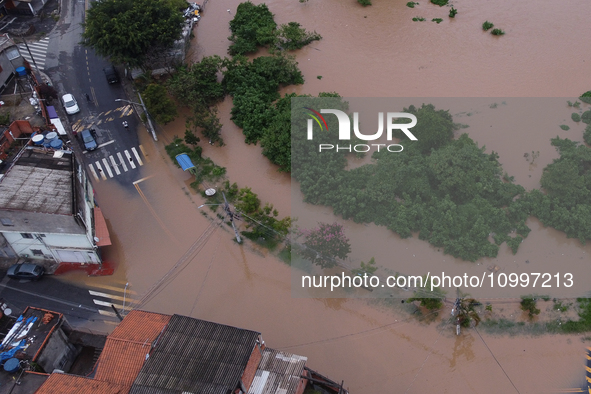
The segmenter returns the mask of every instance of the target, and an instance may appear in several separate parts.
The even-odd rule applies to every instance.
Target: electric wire
[[[514,383],[509,376],[496,357],[492,351],[486,343],[477,329],[474,326],[474,329],[493,358],[501,369],[504,374],[512,385],[518,394],[520,394],[520,392],[517,388]]]
[[[202,282],[199,290],[192,307],[189,316],[191,316],[198,301],[200,296],[208,277],[211,268],[218,250],[220,242],[221,237],[218,237],[218,241],[214,250],[214,252],[211,259],[210,260],[209,265],[204,278]]]

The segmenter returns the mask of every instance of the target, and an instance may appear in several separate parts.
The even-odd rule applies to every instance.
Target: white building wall
[[[86,234],[42,234],[46,236],[34,233],[30,235],[34,238],[23,237],[23,234],[17,233],[4,232],[3,234],[7,241],[15,251],[18,256],[33,259],[53,259],[59,262],[84,263],[99,263],[100,260],[96,250],[89,241]],[[42,240],[37,239],[38,235]]]

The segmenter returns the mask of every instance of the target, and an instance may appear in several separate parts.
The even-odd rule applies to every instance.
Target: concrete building
[[[18,47],[13,40],[9,38],[8,34],[0,34],[0,92],[3,91],[6,86],[15,75],[16,73],[16,68],[24,66],[24,59],[21,55]]]
[[[0,247],[0,257],[18,256],[20,258],[45,264],[50,273],[61,265],[96,265],[101,263],[99,247],[111,244],[105,221],[100,210],[94,203],[94,191],[83,167],[76,159],[72,151],[51,150],[29,146],[21,151],[10,167],[0,179]]]
[[[93,393],[116,394],[187,394],[302,394],[306,388],[316,389],[321,388],[323,393],[338,394],[349,394],[341,385],[305,367],[308,358],[267,348],[260,333],[248,330],[179,315],[168,315],[132,310],[107,339],[95,369],[94,379],[83,379],[74,375],[54,374],[40,387],[36,394],[89,394]]]

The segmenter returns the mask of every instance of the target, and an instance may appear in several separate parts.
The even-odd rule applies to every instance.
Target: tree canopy
[[[179,9],[181,2],[177,0],[104,0],[93,2],[87,13],[86,20],[83,24],[84,30],[82,34],[84,45],[92,48],[100,55],[108,58],[117,63],[122,63],[135,67],[143,66],[146,55],[149,51],[155,48],[165,49],[171,47],[176,39],[180,38],[184,19],[182,13]]]

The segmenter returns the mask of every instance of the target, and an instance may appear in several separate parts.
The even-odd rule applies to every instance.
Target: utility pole
[[[239,244],[241,243],[241,239],[234,222],[234,214],[231,210],[224,193],[223,191],[222,194],[224,198],[225,203],[224,205],[224,209],[226,213],[229,218],[235,233],[236,239]]]
[[[143,101],[141,94],[138,92],[139,99],[144,111],[148,123],[153,137],[155,141],[158,141],[156,134],[146,107]]]

